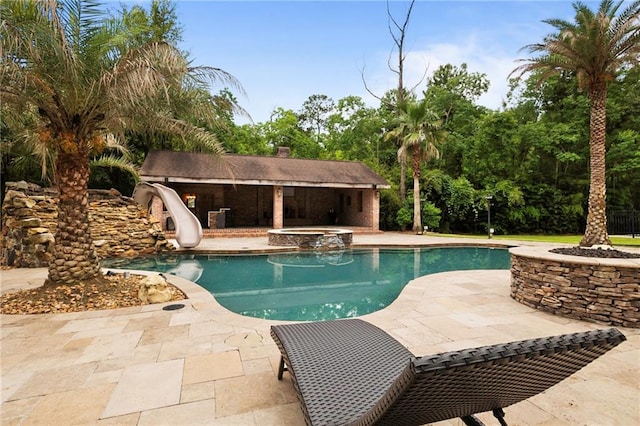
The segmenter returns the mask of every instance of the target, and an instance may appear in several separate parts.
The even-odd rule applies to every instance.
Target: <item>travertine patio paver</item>
[[[207,425],[211,423],[211,418],[215,411],[215,399],[204,400],[180,404],[147,411],[141,413],[139,421],[136,425],[140,426],[178,425]]]
[[[272,406],[295,402],[297,398],[290,380],[282,381],[274,381],[272,372],[235,377],[217,381],[215,390],[216,396],[216,411],[217,415],[224,417],[267,408]]]
[[[76,389],[84,385],[95,369],[96,365],[95,362],[49,369],[45,369],[34,372],[12,396],[11,399],[20,399],[56,393]]]
[[[101,417],[105,418],[143,411],[156,408],[178,404],[180,399],[180,392],[183,370],[183,360],[174,360],[155,363],[141,364],[125,368],[111,396]]]
[[[46,425],[93,424],[102,426],[153,425],[261,425],[295,426],[305,424],[288,374],[280,383],[276,378],[279,352],[269,335],[269,326],[280,322],[242,317],[221,307],[210,294],[197,285],[176,277],[170,278],[190,296],[180,311],[163,311],[160,305],[56,315],[0,316],[1,390],[0,425]],[[458,271],[431,275],[412,280],[391,306],[361,318],[383,328],[418,355],[428,354],[483,345],[599,328],[604,326],[550,315],[521,305],[509,298],[509,271]],[[541,394],[506,409],[508,424],[545,425],[601,424],[606,425],[640,424],[640,329],[620,329],[629,339],[567,380]],[[401,234],[357,235],[353,241],[365,245],[404,245],[457,242],[451,239]],[[0,271],[1,292],[33,286],[44,281],[46,269]],[[269,250],[265,238],[205,239],[198,249],[232,251]],[[489,424],[496,424],[490,413],[479,416]],[[454,419],[441,424],[456,425],[460,420]]]
[[[100,417],[104,404],[108,401],[114,390],[116,383],[82,388],[76,388],[72,390],[61,392],[53,392],[41,397],[39,401],[33,408],[24,421],[23,425],[81,425],[90,424]]]
[[[182,383],[185,385],[222,379],[244,375],[239,352],[235,350],[225,352],[202,355],[194,355],[185,357],[185,363]]]

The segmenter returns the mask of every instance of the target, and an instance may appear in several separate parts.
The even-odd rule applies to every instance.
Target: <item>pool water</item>
[[[211,292],[220,304],[232,311],[246,316],[278,320],[312,321],[356,317],[382,309],[394,301],[407,283],[417,277],[438,272],[478,269],[510,269],[509,250],[478,247],[454,247],[450,248],[368,249],[354,249],[335,252],[304,252],[240,255],[170,255],[133,259],[113,259],[103,262],[106,267],[157,271],[177,275],[197,283]]]

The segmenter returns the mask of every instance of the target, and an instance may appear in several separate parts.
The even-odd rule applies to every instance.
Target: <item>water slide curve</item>
[[[178,194],[172,189],[157,183],[140,182],[136,186],[133,192],[133,197],[136,202],[144,206],[148,206],[152,196],[157,196],[161,198],[175,226],[175,237],[179,246],[185,248],[192,248],[198,246],[203,236],[202,227],[198,219],[186,206]]]

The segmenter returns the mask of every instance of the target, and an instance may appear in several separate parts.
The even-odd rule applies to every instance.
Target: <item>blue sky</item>
[[[298,111],[306,99],[313,94],[324,94],[336,100],[351,95],[361,96],[369,106],[378,106],[378,101],[367,93],[362,82],[362,73],[373,92],[380,95],[396,85],[396,76],[388,68],[387,63],[394,44],[388,30],[386,2],[382,0],[366,1],[178,1],[177,6],[178,19],[184,27],[182,48],[189,51],[195,64],[219,67],[235,76],[244,87],[247,96],[239,96],[239,101],[256,123],[267,121],[276,106]],[[515,59],[526,57],[526,52],[520,50],[523,46],[541,41],[553,28],[540,21],[550,18],[574,19],[571,1],[446,1],[418,0],[414,7],[405,42],[407,55],[405,80],[407,88],[417,84],[426,69],[430,72],[443,64],[468,64],[470,71],[486,73],[492,83],[489,92],[479,100],[481,104],[498,109],[507,91],[507,76],[517,64]],[[401,23],[404,19],[409,1],[391,1],[390,6],[393,16]],[[594,10],[599,3],[586,2]],[[424,83],[416,89],[419,94],[424,88]]]

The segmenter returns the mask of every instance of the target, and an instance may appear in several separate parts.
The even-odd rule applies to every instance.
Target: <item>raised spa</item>
[[[292,246],[304,249],[339,249],[351,247],[353,234],[352,230],[332,228],[284,228],[282,229],[275,229],[268,231],[268,244],[274,246]]]

